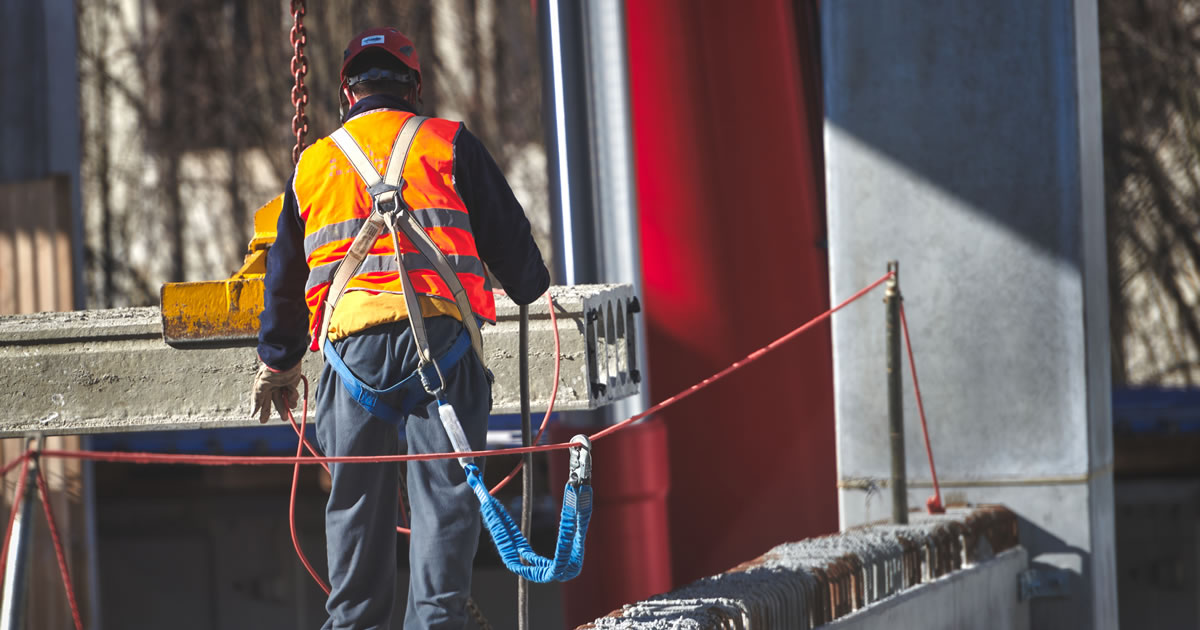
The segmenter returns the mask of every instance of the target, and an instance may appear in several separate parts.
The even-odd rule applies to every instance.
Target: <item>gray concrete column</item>
[[[1117,628],[1113,518],[1109,364],[1097,22],[1095,0],[1014,0],[1007,2],[963,2],[956,0],[831,0],[822,3],[829,242],[834,302],[884,273],[886,260],[898,259],[939,476],[947,502],[1004,503],[1021,517],[1021,542],[1030,550],[1031,566],[1058,566],[1072,571],[1069,597],[1032,601],[1033,628]],[[838,313],[833,322],[840,510],[842,527],[889,517],[891,494],[883,490],[889,473],[883,305],[875,298]],[[911,389],[904,394],[910,507],[922,507],[932,488]]]

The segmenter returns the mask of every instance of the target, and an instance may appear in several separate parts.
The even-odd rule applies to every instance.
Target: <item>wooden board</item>
[[[0,315],[72,310],[73,306],[73,271],[70,180],[63,175],[36,180],[0,183]],[[89,620],[87,609],[89,571],[84,508],[81,499],[83,492],[82,466],[78,462],[43,460],[43,472],[50,490],[52,511],[64,545],[77,599],[84,608],[85,626]],[[35,506],[31,580],[27,628],[72,628],[71,616],[40,501]],[[20,457],[25,447],[24,438],[0,439],[0,466]],[[1,508],[7,517],[11,508],[20,472],[13,471],[3,479]],[[81,442],[79,436],[54,436],[46,438],[43,447],[51,449],[79,449]]]
[[[71,240],[70,180],[64,175],[36,180],[0,183],[0,314],[21,314],[38,312],[72,310],[73,268]]]

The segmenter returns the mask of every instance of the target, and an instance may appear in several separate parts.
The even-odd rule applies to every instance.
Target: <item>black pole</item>
[[[585,3],[574,0],[538,0],[539,42],[543,82],[542,107],[546,149],[551,230],[555,245],[553,272],[556,284],[573,284],[599,282],[597,264],[600,259],[593,234],[596,229],[595,195],[593,191],[594,153],[590,140],[591,124],[589,117],[587,52],[584,47],[586,36],[584,25]]]
[[[898,261],[890,261],[887,270],[893,274],[887,283],[885,293],[887,329],[888,412],[891,459],[892,521],[898,524],[906,524],[908,520],[906,471],[904,440],[901,353],[900,302],[902,298],[899,286]]]
[[[519,329],[519,391],[520,395],[522,443],[525,447],[531,445],[532,439],[530,400],[528,351],[529,351],[529,332],[528,307],[523,305],[519,307],[520,316]],[[522,533],[528,538],[530,534],[532,518],[533,485],[532,470],[532,453],[525,453],[523,457],[522,478],[522,494],[520,524]],[[526,579],[518,577],[518,630],[529,630],[529,584]]]

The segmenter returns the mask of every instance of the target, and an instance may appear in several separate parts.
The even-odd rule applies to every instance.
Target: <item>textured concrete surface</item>
[[[1024,541],[1033,561],[1071,568],[1078,576],[1071,600],[1033,606],[1034,627],[1116,627],[1113,548],[1108,333],[1096,6],[1085,0],[1022,0],[1004,3],[963,3],[950,0],[844,0],[822,4],[829,233],[833,299],[840,299],[883,273],[887,259],[900,260],[901,280],[939,474],[949,491],[974,502],[1004,502],[1023,519],[1022,528],[1043,534]],[[845,527],[890,514],[889,494],[876,492],[888,477],[883,307],[870,303],[841,312],[833,321],[841,521]],[[923,505],[929,477],[912,390],[905,392],[906,454],[911,506]]]
[[[1027,567],[1028,555],[1024,548],[1016,548],[998,554],[993,560],[965,568],[943,579],[927,583],[834,621],[821,627],[830,630],[894,630],[904,628],[928,630],[1027,630],[1030,626],[1029,601],[1019,602],[1017,575]]]
[[[155,307],[0,317],[0,373],[5,374],[6,386],[0,389],[0,437],[36,431],[53,434],[255,425],[249,414],[249,387],[258,364],[253,347],[174,349],[162,342],[160,315]],[[637,343],[625,332],[631,316],[625,309],[632,294],[628,285],[585,285],[553,288],[560,338],[561,373],[556,409],[592,409],[637,392],[638,386],[629,373],[629,344]],[[518,307],[505,297],[497,296],[498,325],[484,328],[485,352],[495,377],[493,413],[518,413]],[[545,300],[530,305],[530,361],[532,409],[545,410],[553,384],[554,334]],[[304,371],[314,388],[322,363],[319,354],[308,354]]]
[[[1069,598],[1050,598],[1033,600],[1030,608],[1039,627],[1056,628],[1076,628],[1074,615],[1078,614],[1079,594],[1088,592],[1089,585],[1085,577],[1090,575],[1098,562],[1115,563],[1115,558],[1101,555],[1115,553],[1115,548],[1087,549],[1094,532],[1088,519],[1083,517],[1089,509],[1089,501],[1095,491],[1083,482],[1072,483],[1063,480],[1041,485],[1022,484],[1000,485],[943,486],[943,496],[955,502],[984,500],[1010,506],[1019,517],[1020,539],[1023,547],[1029,551],[1031,564],[1035,567],[1049,566],[1069,569],[1071,573],[1068,587],[1073,595]],[[890,493],[846,487],[842,490],[847,519],[857,523],[888,518],[890,514]],[[922,504],[932,491],[928,483],[910,481],[908,496],[910,505]],[[1029,513],[1030,505],[1044,511]],[[1102,483],[1098,477],[1093,483]]]
[[[705,578],[671,592],[629,605],[580,628],[640,630],[677,629],[702,630],[734,628],[746,630],[813,628],[817,627],[958,629],[963,628],[1028,628],[1028,604],[1017,601],[1017,574],[1027,566],[1026,552],[1018,545],[1016,516],[1001,506],[958,510],[939,516],[918,515],[906,526],[881,525],[780,545],[761,556],[720,575]],[[949,609],[922,618],[919,612],[922,608],[948,605]],[[890,625],[890,620],[912,620]]]

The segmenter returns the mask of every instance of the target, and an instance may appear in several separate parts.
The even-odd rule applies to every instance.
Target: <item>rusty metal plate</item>
[[[214,347],[253,346],[256,342],[260,316],[264,305],[262,277],[252,276],[221,281],[176,283],[163,285],[161,293],[162,335],[165,342],[174,347],[201,346]]]

